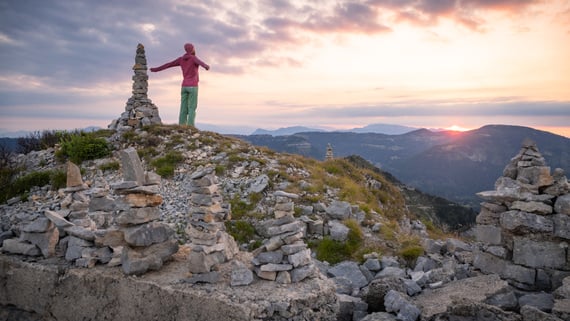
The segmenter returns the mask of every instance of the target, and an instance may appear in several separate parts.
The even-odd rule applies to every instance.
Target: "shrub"
[[[228,232],[237,242],[241,244],[245,243],[249,243],[249,241],[253,240],[255,236],[255,230],[253,226],[249,222],[242,220],[238,220],[236,221],[225,221],[225,225]]]
[[[156,159],[151,162],[151,165],[156,168],[156,173],[163,177],[173,177],[176,166],[184,160],[184,156],[180,152],[176,151],[170,151],[164,156]]]
[[[3,203],[9,199],[18,195],[22,196],[22,199],[25,199],[29,192],[33,187],[40,187],[51,184],[52,189],[57,189],[65,186],[67,177],[65,171],[43,171],[39,172],[33,172],[24,176],[22,176],[10,182],[6,187],[1,189],[0,196],[0,202]]]
[[[101,158],[109,156],[111,152],[110,148],[106,140],[103,138],[96,137],[93,133],[82,133],[70,136],[69,138],[63,140],[61,144],[61,149],[55,154],[61,162],[66,158],[67,158],[76,164],[80,164],[85,160],[89,160]]]
[[[230,200],[230,204],[231,208],[232,216],[235,219],[241,219],[247,217],[250,211],[251,211],[256,207],[252,204],[249,204],[244,201],[241,200],[239,195],[236,195],[235,197]]]
[[[328,237],[324,237],[318,244],[316,249],[316,253],[317,259],[321,261],[325,261],[331,264],[335,264],[347,259],[350,258],[350,253],[348,248],[345,243],[333,240]]]
[[[320,241],[316,249],[317,259],[328,262],[331,264],[335,264],[347,259],[357,259],[361,254],[359,250],[362,246],[363,240],[363,233],[357,221],[352,219],[350,219],[343,222],[349,229],[347,240],[344,242],[333,240],[327,237]]]
[[[55,190],[66,187],[67,181],[67,175],[66,171],[62,170],[57,170],[50,173],[50,184],[52,185],[52,189]]]

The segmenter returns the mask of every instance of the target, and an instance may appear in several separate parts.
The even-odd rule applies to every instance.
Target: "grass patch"
[[[350,219],[343,222],[349,229],[347,240],[344,242],[333,240],[329,237],[324,238],[316,244],[316,253],[317,259],[328,262],[331,264],[335,264],[345,260],[356,259],[362,254],[358,251],[363,243],[363,233],[357,221],[352,219]]]
[[[151,166],[155,168],[157,174],[163,177],[173,177],[176,166],[184,160],[184,156],[180,152],[176,151],[170,151],[164,156],[156,159],[151,162]]]
[[[111,170],[112,171],[116,171],[120,169],[120,163],[116,161],[112,161],[101,165],[98,167],[100,170],[105,171]]]
[[[248,243],[255,238],[255,229],[252,224],[244,220],[236,220],[234,221],[225,221],[225,225],[228,232],[237,242],[241,244]]]

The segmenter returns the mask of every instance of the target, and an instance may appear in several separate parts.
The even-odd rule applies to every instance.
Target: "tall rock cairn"
[[[223,199],[218,190],[217,178],[212,167],[208,167],[204,169],[200,169],[192,174],[191,192],[190,201],[190,212],[189,225],[186,231],[190,238],[192,250],[189,255],[189,271],[194,274],[210,273],[216,269],[218,265],[231,260],[239,251],[237,244],[231,236],[225,232],[224,220],[231,218],[229,209],[223,206]]]
[[[552,175],[550,170],[534,142],[525,140],[521,150],[504,169],[503,174],[495,183],[495,190],[482,192],[476,194],[485,200],[481,205],[481,211],[477,217],[476,238],[482,245],[481,250],[475,253],[474,266],[484,272],[498,274],[516,287],[527,290],[551,290],[560,286],[564,277],[570,275],[570,250],[568,244],[570,240],[570,186],[562,169],[557,168]]]
[[[132,91],[132,95],[128,100],[125,107],[125,112],[122,113],[119,119],[115,120],[107,127],[111,129],[122,130],[127,130],[139,128],[146,125],[157,124],[162,124],[158,109],[147,96],[148,86],[147,64],[144,46],[139,43],[137,47],[135,58],[135,63],[132,68],[134,71]]]

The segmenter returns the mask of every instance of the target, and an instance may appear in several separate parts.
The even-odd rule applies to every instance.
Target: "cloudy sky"
[[[166,0],[73,0],[0,0],[0,133],[19,130],[68,129],[90,126],[105,127],[121,114],[131,93],[134,54],[138,43],[144,44],[149,66],[157,66],[181,56],[184,42],[194,42],[199,57],[212,66],[210,71],[201,70],[197,126],[215,125],[230,128],[235,132],[248,133],[259,127],[270,129],[298,125],[327,129],[346,129],[374,123],[398,124],[418,127],[477,128],[486,124],[507,124],[528,126],[570,136],[570,1],[522,0],[312,0],[237,1],[215,0],[188,1]],[[158,107],[164,123],[177,123],[181,75],[179,69],[174,68],[149,75],[149,97]]]

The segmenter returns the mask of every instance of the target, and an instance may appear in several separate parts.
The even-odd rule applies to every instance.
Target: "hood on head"
[[[195,54],[195,52],[193,44],[189,43],[186,43],[184,46],[184,48],[186,52],[186,53],[191,54]]]

